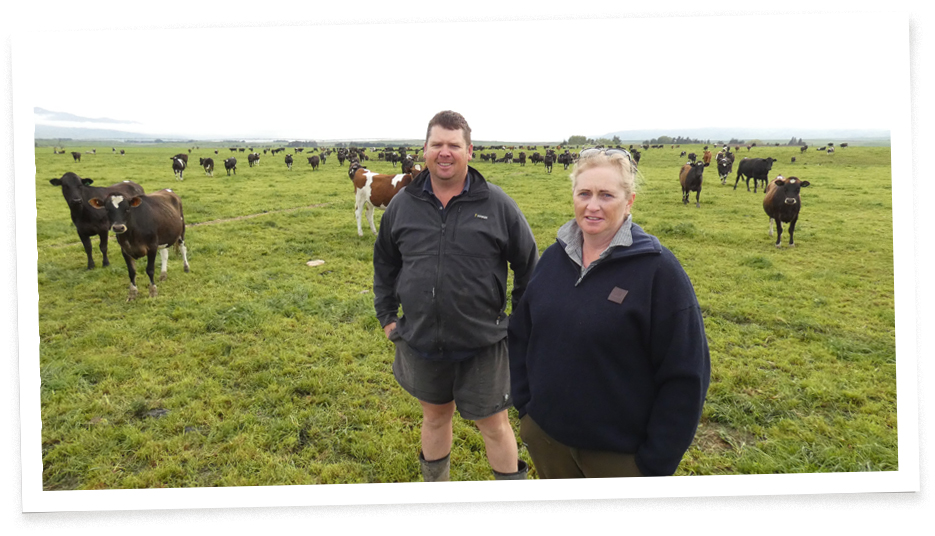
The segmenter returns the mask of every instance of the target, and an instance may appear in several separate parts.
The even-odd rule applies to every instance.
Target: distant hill
[[[157,137],[151,134],[143,134],[110,129],[73,127],[63,127],[37,124],[35,131],[35,139],[46,139],[69,138],[77,140],[126,140],[153,139]],[[182,139],[182,137],[177,137],[174,139]]]
[[[822,140],[836,143],[862,139],[890,139],[890,134],[888,130],[876,129],[804,129],[782,128],[746,128],[713,127],[709,128],[679,129],[658,129],[626,130],[607,133],[593,139],[603,138],[612,139],[615,135],[624,141],[639,141],[650,140],[661,136],[684,137],[714,142],[721,141],[727,142],[732,138],[746,140],[759,139],[764,141],[768,140],[787,141],[793,137],[809,140]]]

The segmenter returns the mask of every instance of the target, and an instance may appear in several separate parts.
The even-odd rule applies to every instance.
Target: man
[[[525,479],[527,464],[518,459],[516,438],[506,412],[512,406],[506,336],[508,319],[505,313],[508,263],[514,274],[512,305],[519,303],[539,256],[531,229],[515,202],[468,164],[473,150],[468,123],[459,113],[444,110],[429,122],[424,149],[426,169],[393,199],[384,213],[374,249],[374,289],[376,314],[388,338],[397,345],[393,373],[402,387],[420,401],[423,413],[420,460],[424,481],[448,481],[449,475],[453,417],[456,407],[463,418],[474,420],[484,439],[488,459],[496,479]],[[398,318],[400,304],[405,314]]]

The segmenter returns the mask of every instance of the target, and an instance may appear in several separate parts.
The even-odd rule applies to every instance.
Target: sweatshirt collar
[[[583,233],[574,218],[561,227],[558,231],[557,236],[558,240],[562,243],[568,256],[580,266],[583,266]],[[633,244],[632,229],[632,214],[630,214],[615,234],[612,239],[608,247],[603,251],[595,262],[599,262],[611,253],[616,247],[628,247]]]

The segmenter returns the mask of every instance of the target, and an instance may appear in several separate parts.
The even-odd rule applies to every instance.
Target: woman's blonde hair
[[[579,157],[570,175],[573,192],[575,188],[578,175],[589,169],[599,167],[607,167],[615,170],[620,179],[620,183],[628,197],[637,192],[639,183],[643,180],[637,167],[628,154],[617,152],[609,154],[602,151],[595,154]]]

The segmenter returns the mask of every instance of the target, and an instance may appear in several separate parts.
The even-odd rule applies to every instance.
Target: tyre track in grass
[[[208,225],[214,225],[227,222],[243,220],[262,216],[299,211],[297,210],[320,208],[332,205],[334,202],[323,203],[264,212],[239,216],[228,218],[219,219],[195,223],[186,223],[186,228]],[[55,248],[68,247],[83,244],[79,241],[70,243],[44,245],[38,247]]]

